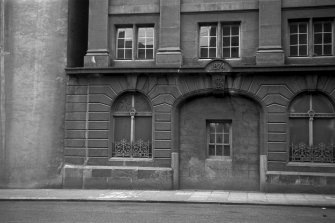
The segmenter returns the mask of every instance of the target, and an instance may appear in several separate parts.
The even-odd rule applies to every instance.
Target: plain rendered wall
[[[67,0],[11,0],[6,2],[5,20],[6,26],[6,50],[9,54],[5,56],[6,96],[6,145],[5,149],[6,161],[6,182],[1,182],[3,187],[18,188],[29,188],[58,187],[62,184],[61,171],[63,159],[63,135],[65,87],[66,78],[64,70],[66,62],[67,26]]]

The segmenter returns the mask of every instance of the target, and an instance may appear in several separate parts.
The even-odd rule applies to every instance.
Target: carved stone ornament
[[[229,63],[228,64],[225,60],[221,60],[217,59],[209,62],[205,67],[205,71],[208,72],[220,72],[218,73],[231,72],[232,70],[232,69]]]
[[[215,89],[219,89],[224,90],[226,87],[226,75],[225,75],[215,74],[217,75],[212,75],[212,82],[213,86]]]

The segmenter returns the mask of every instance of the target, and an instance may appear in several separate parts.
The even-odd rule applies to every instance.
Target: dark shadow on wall
[[[86,53],[87,49],[88,37],[88,24],[89,4],[89,0],[69,0],[68,5],[68,34],[67,63],[67,67],[83,67],[84,61],[84,57]]]

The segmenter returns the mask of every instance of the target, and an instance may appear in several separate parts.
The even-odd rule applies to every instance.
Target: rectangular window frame
[[[232,160],[233,151],[233,147],[232,142],[233,142],[232,129],[232,120],[206,120],[206,142],[207,158],[211,159],[215,159]],[[222,143],[217,143],[217,138],[216,138],[218,134],[215,131],[214,135],[215,135],[214,143],[211,143],[210,138],[211,133],[213,135],[210,131],[210,124],[229,124],[229,129],[228,133],[223,130],[222,137]],[[222,146],[222,155],[216,155],[217,153],[217,146]],[[229,155],[224,155],[224,148],[225,146],[229,146]],[[214,144],[215,155],[211,155],[210,152],[210,146],[213,146]],[[228,134],[229,139],[229,143],[225,143],[224,137]]]
[[[288,58],[330,58],[335,56],[335,27],[334,22],[335,24],[335,18],[331,18],[327,17],[328,18],[312,18],[292,19],[288,19],[287,27],[288,33],[287,38],[288,36],[287,42]],[[307,23],[307,33],[307,56],[292,55],[291,50],[291,42],[290,38],[291,36],[290,25],[292,24],[296,24],[299,23]],[[331,54],[325,55],[324,54],[320,55],[316,55],[315,52],[315,45],[314,41],[315,41],[314,37],[315,35],[314,24],[320,23],[324,23],[325,22],[330,22],[331,24],[331,44],[327,44],[327,45],[331,45]],[[322,46],[324,45],[320,44],[318,44]]]
[[[328,20],[330,19],[321,20],[317,19],[312,21],[312,26],[313,34],[312,32],[313,44],[312,49],[313,53],[313,57],[329,57],[334,56],[334,20]],[[331,24],[331,44],[330,42],[331,49],[331,53],[327,55],[325,54],[324,53],[324,46],[326,45],[324,42],[324,34],[330,32],[315,32],[315,24],[323,24],[327,22],[330,22]],[[322,43],[320,44],[316,44],[315,41],[315,34],[322,34]],[[322,49],[322,54],[320,55],[316,55],[315,52],[315,46],[317,45],[321,45]],[[328,43],[327,45],[329,45]]]
[[[237,60],[241,59],[241,22],[237,21],[232,21],[234,22],[221,22],[199,23],[198,26],[198,57],[199,60],[205,60],[220,59],[233,60]],[[203,27],[207,27],[209,26],[215,26],[216,28],[216,57],[205,57],[201,55],[201,49],[205,47],[201,47],[201,28]],[[223,27],[226,26],[230,26],[228,27],[238,26],[238,45],[236,46],[232,46],[231,39],[237,35],[229,35],[230,41],[229,47],[224,47],[223,44]],[[229,48],[229,57],[224,57],[223,54],[223,49],[225,48]],[[238,53],[237,57],[233,57],[232,54],[232,48],[238,48]]]
[[[198,50],[199,52],[199,59],[214,59],[218,57],[218,41],[219,25],[218,27],[217,23],[212,23],[208,24],[200,24],[199,27],[198,31],[199,35],[198,34],[199,38]],[[216,33],[215,39],[216,38],[215,44],[215,55],[216,53],[215,57],[209,57],[209,50],[214,47],[201,47],[201,37],[202,39],[201,32],[201,28],[204,27],[215,27]],[[201,50],[202,48],[206,48],[208,52],[208,57],[203,57],[201,54]],[[215,37],[210,35],[208,36],[205,37]],[[210,42],[210,38],[208,41]],[[210,45],[209,42],[208,45]]]
[[[309,52],[309,48],[310,42],[309,40],[310,36],[309,32],[310,32],[309,22],[307,21],[295,21],[289,23],[289,53],[290,57],[300,57],[298,58],[304,57],[308,57],[310,53]],[[307,35],[306,40],[306,44],[304,44],[300,43],[300,35],[302,35],[305,34]],[[291,44],[291,36],[294,36],[292,35],[297,35],[297,44]],[[302,46],[306,46],[306,55],[301,55],[300,53],[300,49]],[[291,25],[297,25],[297,32],[292,34],[290,30],[291,30]],[[296,46],[297,48],[297,55],[292,56],[291,46],[292,47],[293,47]],[[306,33],[300,32],[300,25],[302,25],[302,24],[306,25]]]
[[[115,25],[116,34],[115,37],[115,60],[120,61],[153,61],[155,60],[155,56],[156,44],[155,45],[156,37],[156,32],[155,25],[153,24],[132,24],[130,25]],[[139,49],[142,49],[138,47],[139,43],[139,29],[141,29],[142,28],[153,28],[153,48],[150,48],[153,51],[153,53],[152,58],[147,59],[145,58],[139,58]],[[118,40],[119,42],[118,34],[120,29],[128,29],[132,29],[132,49],[131,47],[132,53],[132,57],[128,59],[128,58],[123,59],[119,57],[119,53]],[[149,48],[145,48],[145,49],[149,49]],[[148,55],[144,56],[147,57],[147,56]]]

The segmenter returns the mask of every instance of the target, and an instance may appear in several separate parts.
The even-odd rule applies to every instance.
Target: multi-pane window
[[[115,101],[114,108],[113,116],[114,132],[114,139],[112,151],[112,157],[144,158],[150,158],[152,154],[151,148],[152,128],[152,116],[151,107],[146,98],[142,94],[136,93],[129,93],[121,96]]]
[[[334,34],[333,36],[334,29],[333,24],[333,20],[305,20],[301,21],[290,21],[289,24],[289,48],[291,57],[297,57],[320,56],[332,56],[334,49]]]
[[[235,24],[207,25],[201,25],[199,31],[199,57],[203,59],[220,58],[238,58],[240,49],[240,24]]]
[[[130,60],[132,59],[133,47],[133,28],[119,28],[117,31],[117,56],[116,54],[117,59],[124,60]]]
[[[297,96],[292,102],[289,109],[290,125],[290,147],[291,151],[290,156],[290,161],[299,162],[308,162],[331,163],[335,163],[335,113],[334,106],[330,100],[327,97],[320,93],[307,93]]]
[[[213,25],[209,25],[211,26],[201,26],[200,29],[200,58],[215,58],[217,55],[217,26]]]
[[[239,25],[232,25],[226,24],[228,25],[222,25],[222,57],[225,58],[238,58],[239,56],[239,35],[240,37],[239,30],[240,30]]]
[[[314,34],[314,55],[317,56],[327,56],[332,55],[333,37],[332,26],[332,22],[330,21],[321,21],[317,22],[314,22],[313,26]]]
[[[144,27],[138,29],[138,35],[137,54],[137,58],[140,59],[153,59],[154,49],[154,28],[150,27]]]
[[[155,36],[154,27],[138,27],[135,26],[127,28],[118,28],[116,37],[117,41],[116,46],[116,60],[131,60],[135,59],[142,60],[152,60],[154,57],[155,40]]]
[[[308,23],[306,22],[295,22],[290,24],[290,55],[293,56],[299,57],[308,55]]]
[[[207,142],[208,156],[211,157],[231,157],[232,149],[232,136],[231,121],[208,121],[207,124]]]

